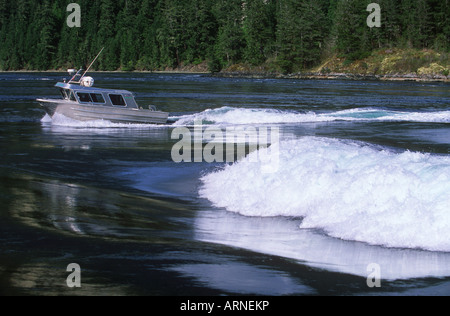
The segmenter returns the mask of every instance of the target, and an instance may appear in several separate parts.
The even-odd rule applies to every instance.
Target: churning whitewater
[[[262,163],[251,159],[255,152],[244,159],[219,171],[208,174],[202,178],[201,196],[208,199],[216,206],[247,216],[273,217],[277,216],[303,218],[300,228],[321,230],[333,237],[389,247],[416,248],[434,251],[450,252],[450,194],[450,157],[411,152],[397,152],[354,141],[312,137],[305,137],[299,139],[281,141],[279,145],[279,165],[273,173],[261,173]]]

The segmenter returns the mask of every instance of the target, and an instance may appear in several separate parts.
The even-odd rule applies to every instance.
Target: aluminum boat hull
[[[56,113],[75,120],[82,121],[107,120],[115,123],[138,124],[167,124],[169,113],[144,109],[126,108],[87,104],[81,104],[68,100],[38,99],[39,104],[43,107],[47,114],[52,118]]]

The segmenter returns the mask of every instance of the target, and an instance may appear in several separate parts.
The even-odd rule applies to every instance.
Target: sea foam
[[[199,121],[203,124],[269,124],[311,123],[318,122],[349,121],[383,121],[447,123],[450,123],[450,111],[416,112],[397,111],[378,108],[358,108],[322,113],[317,113],[312,111],[304,112],[272,109],[221,107],[223,108],[210,109],[197,113],[170,117],[175,121],[174,125],[179,126],[188,125],[192,125]]]
[[[356,142],[314,137],[307,137],[295,140],[281,141],[279,145],[279,168],[274,173],[261,173],[262,162],[257,162],[249,156],[235,164],[202,177],[201,196],[210,200],[214,205],[245,216],[274,217],[278,216],[302,218],[301,228],[320,230],[333,237],[389,247],[408,248],[418,248],[433,251],[450,252],[450,157],[411,152],[407,151],[399,153]]]

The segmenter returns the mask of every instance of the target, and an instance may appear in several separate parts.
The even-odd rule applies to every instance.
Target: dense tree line
[[[431,48],[441,51],[448,51],[450,40],[450,0],[115,0],[0,0],[0,69],[7,70],[26,69],[41,70],[71,67],[85,64],[95,56],[101,48],[105,47],[104,53],[94,68],[101,70],[150,70],[179,67],[183,64],[197,64],[208,60],[211,71],[217,71],[226,66],[236,63],[245,63],[255,65],[270,63],[286,72],[305,69],[318,63],[324,55],[337,52],[348,59],[353,60],[367,56],[373,49],[399,47],[409,48]],[[368,4],[374,2],[380,4],[382,11],[382,28],[369,28],[366,23]],[[68,28],[66,20],[70,12],[66,11],[67,4],[77,2],[81,8],[81,27]]]

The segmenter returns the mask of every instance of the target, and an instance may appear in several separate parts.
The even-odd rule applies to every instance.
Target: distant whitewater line
[[[322,113],[308,112],[304,113],[293,111],[283,111],[272,109],[251,109],[243,108],[223,107],[221,108],[208,110],[194,114],[172,117],[171,119],[176,120],[175,125],[193,125],[195,121],[201,121],[205,124],[271,124],[320,122],[343,121],[400,121],[423,122],[450,123],[450,111],[424,112],[416,112],[396,111],[373,108],[359,108],[328,113]]]

